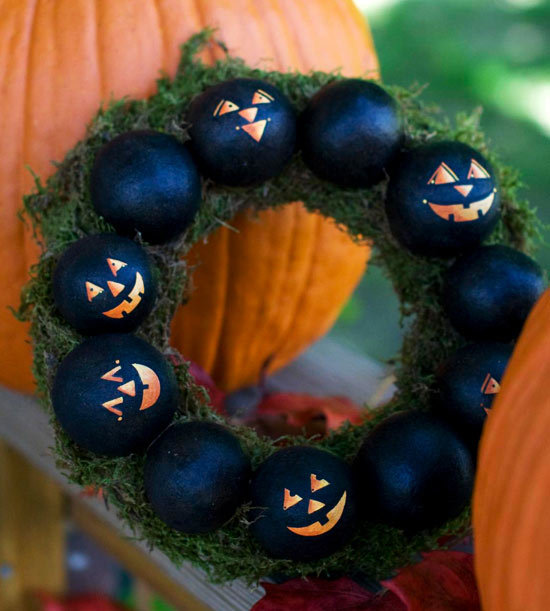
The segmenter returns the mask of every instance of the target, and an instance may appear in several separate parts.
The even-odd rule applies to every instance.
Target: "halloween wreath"
[[[478,127],[478,114],[459,116],[454,127],[419,102],[419,88],[409,90],[324,73],[286,74],[256,70],[229,56],[209,68],[195,57],[212,34],[203,31],[183,46],[180,69],[174,80],[160,79],[157,93],[147,101],[117,100],[98,113],[84,140],[76,145],[45,185],[36,180],[36,192],[24,199],[43,253],[23,293],[20,318],[30,321],[37,386],[52,418],[58,465],[75,484],[99,487],[138,537],[165,552],[176,565],[188,560],[203,567],[216,582],[241,577],[251,582],[267,575],[362,573],[379,580],[412,560],[417,552],[435,548],[468,531],[475,446],[512,348],[531,306],[543,289],[542,270],[526,255],[538,236],[537,221],[527,202],[517,200],[518,177],[491,154]],[[190,272],[184,260],[189,247],[246,207],[267,208],[298,200],[334,221],[358,241],[373,242],[376,260],[395,286],[408,327],[396,369],[398,392],[386,407],[366,413],[363,425],[346,424],[322,440],[294,437],[276,441],[258,435],[250,428],[232,425],[210,407],[207,393],[191,377],[187,361],[170,347],[170,320],[190,289]]]

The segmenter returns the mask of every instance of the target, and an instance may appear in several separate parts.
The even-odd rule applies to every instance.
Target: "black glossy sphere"
[[[310,169],[319,177],[343,187],[367,187],[381,180],[387,167],[400,149],[403,135],[397,106],[392,97],[376,84],[361,79],[348,79],[334,82],[323,87],[313,96],[299,119],[299,141],[304,160]]]
[[[90,181],[91,200],[97,212],[113,225],[118,232],[132,237],[138,232],[150,243],[163,243],[176,238],[191,224],[199,207],[201,195],[201,182],[196,166],[186,147],[173,136],[153,131],[130,131],[117,137],[102,147],[97,155],[92,171]]]
[[[446,312],[452,324],[464,337],[477,341],[496,341],[507,342],[517,338],[530,311],[544,290],[545,284],[540,266],[532,259],[523,253],[503,245],[492,245],[478,248],[457,260],[447,272],[443,295]]]
[[[187,114],[187,121],[190,125],[191,149],[202,173],[217,183],[230,186],[245,186],[259,183],[279,174],[294,153],[296,138],[296,122],[295,113],[289,101],[279,89],[262,80],[238,78],[210,87],[192,101]]]
[[[468,449],[450,426],[444,421],[425,413],[410,411],[393,414],[376,426],[367,436],[359,451],[355,463],[358,487],[362,494],[363,508],[368,518],[411,532],[437,526],[458,515],[470,499],[474,478],[473,460]]]
[[[250,515],[252,533],[270,556],[298,561],[314,560],[332,554],[349,540],[355,526],[356,508],[356,492],[350,468],[345,462],[328,452],[311,447],[297,446],[277,451],[263,463],[253,477],[251,488],[252,509]]]
[[[96,454],[111,456],[123,456],[144,450],[170,424],[178,403],[178,389],[173,370],[160,352],[143,340],[129,334],[107,334],[88,339],[71,351],[62,361],[55,376],[51,397],[55,414],[61,426],[71,439],[81,446]]]
[[[493,169],[485,158],[476,150],[462,143],[451,141],[442,141],[417,148],[401,155],[392,169],[386,200],[386,212],[392,232],[401,244],[415,254],[428,256],[449,257],[481,243],[493,230],[500,216],[500,196]]]
[[[144,249],[129,239],[112,234],[102,234],[89,236],[77,241],[64,251],[55,269],[53,281],[53,294],[58,309],[66,321],[81,333],[89,335],[108,332],[127,332],[135,329],[150,313],[155,301],[156,288],[149,259]]]
[[[250,461],[243,451],[238,439],[225,428],[217,424],[205,422],[189,422],[173,424],[149,447],[145,467],[145,487],[147,498],[159,518],[172,528],[190,534],[213,531],[221,526],[231,518],[239,506],[246,501],[250,475]]]
[[[510,357],[513,351],[513,345],[494,342],[484,342],[468,345],[457,350],[442,366],[437,373],[438,393],[435,398],[434,405],[438,412],[449,420],[462,434],[471,447],[477,447],[486,418],[494,400],[500,390],[500,385]]]

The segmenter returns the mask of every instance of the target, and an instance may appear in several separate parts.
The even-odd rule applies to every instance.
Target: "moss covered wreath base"
[[[281,446],[248,428],[231,426],[209,408],[206,392],[191,379],[187,363],[170,346],[169,325],[176,308],[186,299],[190,288],[190,272],[184,260],[189,248],[246,207],[269,208],[300,200],[311,210],[330,217],[356,240],[374,243],[374,261],[394,284],[408,326],[396,371],[398,391],[392,401],[359,426],[346,425],[322,440],[293,437],[285,440],[286,445],[315,445],[351,462],[365,434],[389,414],[398,410],[426,410],[433,390],[435,368],[454,350],[464,343],[443,312],[441,295],[444,275],[450,260],[414,256],[400,246],[390,232],[384,209],[387,181],[365,189],[340,188],[313,176],[298,153],[279,175],[253,188],[228,188],[206,181],[203,188],[202,203],[193,223],[177,242],[146,248],[155,265],[159,293],[154,309],[136,333],[171,358],[181,392],[177,421],[201,420],[222,423],[236,434],[255,468]],[[87,137],[76,145],[45,185],[37,181],[37,192],[25,198],[25,210],[33,225],[43,253],[24,292],[19,317],[31,322],[35,375],[45,407],[53,413],[49,397],[58,363],[83,340],[59,315],[52,294],[53,271],[62,253],[77,239],[92,234],[113,232],[113,228],[97,215],[90,202],[89,177],[96,154],[105,143],[120,134],[137,129],[152,129],[170,134],[184,142],[188,137],[182,118],[192,99],[210,86],[235,77],[262,79],[282,90],[298,111],[302,111],[312,95],[327,83],[341,78],[338,74],[265,72],[247,67],[241,60],[229,57],[208,67],[196,58],[197,52],[210,40],[211,32],[202,32],[184,45],[177,77],[158,81],[158,92],[147,101],[120,100],[101,110],[88,128]],[[469,530],[470,514],[467,508],[458,518],[436,529],[405,537],[402,531],[377,523],[361,522],[349,544],[329,557],[312,562],[295,562],[270,558],[249,534],[246,505],[225,526],[208,534],[188,535],[169,528],[155,514],[145,498],[143,478],[144,456],[135,454],[121,458],[106,458],[88,452],[71,441],[52,416],[58,467],[76,484],[101,488],[107,502],[115,508],[137,537],[163,552],[178,566],[188,560],[204,569],[215,583],[241,578],[251,583],[267,575],[318,575],[363,574],[373,579],[387,578],[397,568],[410,563],[418,552],[438,548],[442,535],[462,536]],[[538,236],[536,217],[526,202],[517,199],[518,177],[491,154],[478,127],[479,113],[458,116],[456,125],[437,119],[435,111],[420,104],[418,87],[411,90],[383,85],[398,103],[404,127],[406,149],[435,140],[458,140],[476,148],[489,158],[498,177],[501,200],[501,218],[490,240],[529,252]]]

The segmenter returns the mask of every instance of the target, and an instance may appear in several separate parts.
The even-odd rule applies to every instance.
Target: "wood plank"
[[[27,462],[21,455],[0,441],[0,610],[5,611],[25,611],[37,608],[33,593],[37,591],[45,591],[60,595],[65,587],[64,511],[62,490],[52,480]]]
[[[367,404],[371,407],[377,407],[390,399],[395,391],[394,380],[391,369],[377,361],[358,354],[329,338],[323,338],[291,364],[268,378],[266,385],[269,391],[287,390],[306,393],[316,396],[330,395],[347,397],[359,405]]]
[[[165,572],[150,560],[150,555],[143,550],[137,548],[131,542],[117,535],[116,531],[102,519],[88,506],[77,499],[72,499],[70,514],[76,525],[91,537],[102,547],[121,563],[125,568],[141,582],[147,583],[147,587],[140,589],[141,594],[156,592],[179,610],[184,611],[207,611],[211,608],[167,576]]]

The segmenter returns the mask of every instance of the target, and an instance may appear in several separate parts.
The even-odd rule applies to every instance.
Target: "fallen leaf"
[[[395,579],[381,582],[382,584],[397,595],[406,606],[407,611],[481,611],[480,601],[475,578],[473,563],[473,555],[465,552],[447,551],[433,551],[423,555],[421,562],[401,570]]]
[[[266,591],[266,595],[252,607],[251,611],[381,611],[406,611],[405,607],[396,595],[387,591],[381,594],[375,594],[363,588],[350,578],[344,577],[336,580],[325,580],[316,578],[302,579],[293,579],[281,584],[261,583]]]
[[[36,596],[40,606],[38,608],[42,611],[129,611],[127,607],[115,602],[103,595],[99,594],[81,595],[63,598],[58,598],[46,593],[38,593]]]
[[[210,398],[210,406],[217,412],[221,414],[225,413],[224,405],[225,399],[225,393],[218,388],[209,374],[199,365],[189,360],[189,371],[196,383],[207,390]],[[184,358],[173,356],[172,360],[176,363],[184,361]]]
[[[262,400],[257,409],[258,414],[263,416],[272,415],[283,415],[289,425],[301,429],[313,420],[322,416],[326,422],[325,428],[326,432],[340,428],[347,420],[352,424],[359,424],[364,421],[368,412],[346,397],[318,397],[300,393],[274,393],[267,396]]]

